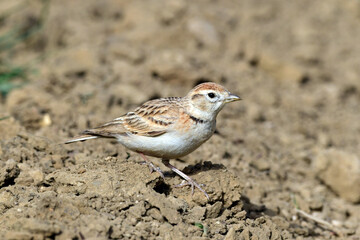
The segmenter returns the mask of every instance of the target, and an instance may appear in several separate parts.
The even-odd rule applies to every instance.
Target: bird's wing
[[[179,118],[179,112],[182,107],[182,98],[162,98],[160,99],[152,100],[145,103],[141,106],[137,108],[132,112],[130,112],[99,127],[93,129],[85,130],[82,134],[105,137],[116,137],[117,135],[130,134],[152,137],[159,136],[169,131],[171,127]]]

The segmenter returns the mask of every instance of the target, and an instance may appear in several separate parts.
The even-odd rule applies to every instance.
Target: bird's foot
[[[190,185],[192,185],[192,184],[185,180],[183,180],[180,184],[173,186],[176,187],[182,187]],[[204,184],[198,184],[199,186],[203,187],[206,185]]]
[[[164,175],[162,171],[159,167],[156,167],[151,161],[147,159],[145,155],[141,153],[139,153],[145,161],[141,164],[145,164],[148,165],[149,169],[150,169],[150,173],[153,173],[154,171],[158,172],[160,176],[161,176],[164,181],[165,179]]]
[[[192,196],[194,193],[194,189],[195,187],[199,189],[202,193],[203,192],[207,199],[210,200],[209,195],[206,193],[207,192],[200,187],[205,185],[201,184],[196,183],[193,179],[192,179],[184,173],[169,163],[169,160],[163,159],[163,164],[182,177],[184,180],[181,184],[174,186],[177,187],[181,187],[185,186],[190,185],[192,190]]]
[[[146,161],[141,164],[144,164],[148,165],[148,166],[150,170],[150,173],[153,173],[154,171],[158,172],[159,175],[164,179],[165,179],[164,175],[162,171],[159,167],[156,167],[153,163],[149,162],[146,162]]]
[[[177,188],[186,186],[190,185],[192,190],[192,196],[194,193],[194,189],[195,187],[199,189],[200,191],[204,193],[207,199],[210,200],[210,199],[208,195],[205,190],[204,190],[200,187],[204,187],[206,185],[202,184],[199,184],[197,183],[189,177],[189,179],[183,180],[180,184],[173,186]]]

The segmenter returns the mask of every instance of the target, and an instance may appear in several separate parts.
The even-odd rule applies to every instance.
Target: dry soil
[[[26,85],[0,98],[0,239],[280,239],[360,239],[360,110],[360,2],[356,0],[307,0],[299,1],[277,0],[148,0],[121,1],[113,0],[52,0],[43,31],[11,52],[12,61],[19,62],[43,56],[34,67],[36,71]],[[171,96],[184,96],[194,85],[205,81],[218,82],[242,97],[244,101],[228,104],[218,116],[217,131],[211,139],[193,153],[172,163],[202,184],[211,197],[209,202],[199,190],[192,197],[190,187],[174,188],[182,179],[168,171],[164,182],[157,173],[150,173],[139,156],[111,140],[95,140],[68,145],[61,143],[79,132],[116,118],[149,99]],[[32,1],[23,12],[1,23],[0,30],[5,31],[20,23],[36,21],[42,1]],[[1,9],[9,8],[15,1],[1,1]],[[155,164],[166,170],[158,159],[151,159]]]

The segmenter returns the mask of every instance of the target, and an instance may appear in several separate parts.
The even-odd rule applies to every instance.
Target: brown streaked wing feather
[[[136,108],[134,112],[130,112],[112,121],[94,129],[85,130],[82,134],[87,134],[105,137],[116,137],[116,135],[129,134],[134,134],[142,136],[154,137],[159,136],[167,132],[170,126],[175,123],[179,115],[179,111],[182,106],[181,102],[181,98],[163,98],[161,99],[151,100]]]
[[[145,136],[154,137],[159,136],[167,132],[170,126],[175,123],[178,118],[179,109],[181,108],[181,98],[163,98],[149,101],[145,103],[134,111],[129,113],[122,117],[123,123],[125,128],[131,133],[140,135]]]
[[[104,137],[114,137],[117,135],[119,135],[126,134],[127,130],[126,130],[121,122],[122,121],[114,121],[107,123],[93,129],[89,129],[82,132],[82,134],[86,134]]]

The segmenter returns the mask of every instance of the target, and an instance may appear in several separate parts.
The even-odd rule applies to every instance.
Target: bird
[[[216,126],[216,117],[226,104],[235,101],[241,100],[240,97],[231,93],[224,87],[216,83],[210,82],[205,82],[196,86],[184,97],[173,97],[161,98],[147,101],[133,111],[131,111],[100,126],[82,132],[77,136],[65,142],[66,144],[100,138],[116,138],[118,142],[130,150],[139,153],[149,167],[151,172],[157,171],[164,180],[164,175],[160,168],[155,166],[146,156],[161,158],[163,164],[185,180],[176,187],[190,185],[193,193],[195,187],[205,194],[206,198],[210,200],[209,196],[202,186],[170,163],[170,159],[177,159],[187,155],[195,150],[206,141],[214,134]]]

